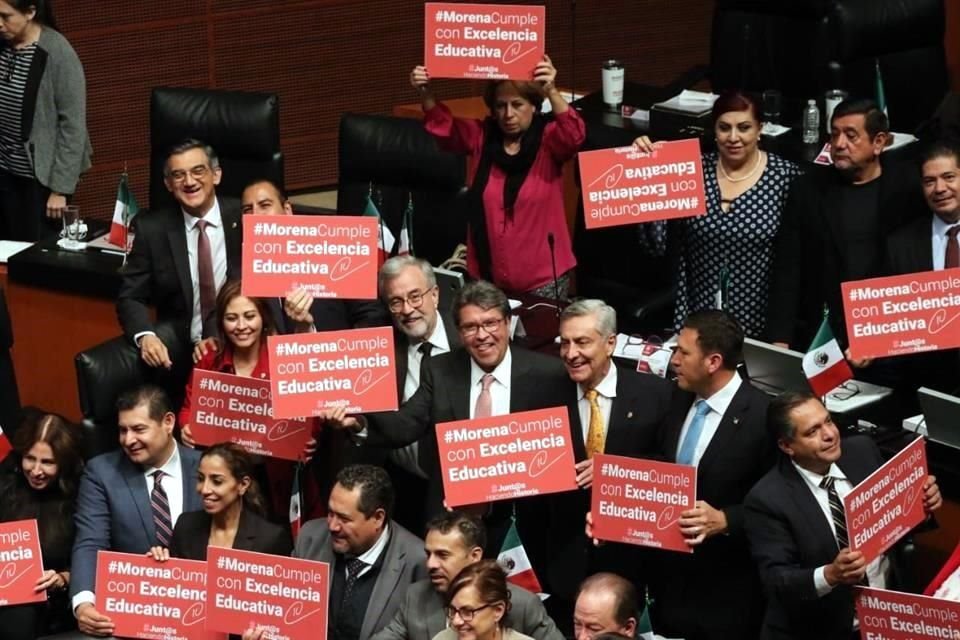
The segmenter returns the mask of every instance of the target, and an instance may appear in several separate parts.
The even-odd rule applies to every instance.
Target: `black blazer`
[[[770,640],[806,639],[831,640],[849,640],[854,614],[854,601],[852,587],[839,585],[821,599],[816,596],[813,576],[815,569],[833,562],[838,552],[836,539],[820,507],[806,483],[787,456],[782,455],[777,463],[750,492],[745,501],[746,529],[767,596],[767,608],[761,637]],[[837,464],[854,486],[883,464],[883,458],[875,443],[866,436],[853,436],[842,440],[842,454]]]
[[[690,638],[754,638],[759,625],[761,601],[759,582],[743,530],[743,500],[750,489],[766,472],[774,462],[774,445],[766,430],[767,395],[743,380],[699,462],[697,470],[697,498],[724,512],[728,523],[728,534],[709,538],[691,554],[657,551],[648,554],[650,566],[649,580],[654,603],[652,610],[654,627],[663,635]],[[664,422],[661,454],[668,462],[675,462],[682,426],[695,399],[694,394],[675,387],[669,412]]]
[[[241,513],[238,528],[232,548],[236,549],[289,557],[293,545],[289,532],[284,528],[269,522],[249,509],[244,509]],[[182,513],[175,526],[169,550],[172,557],[202,561],[206,560],[209,535],[212,519],[204,510]]]
[[[182,212],[178,209],[162,209],[137,216],[135,240],[126,264],[121,270],[122,278],[116,305],[119,320],[125,334],[131,341],[137,333],[154,330],[148,306],[155,306],[157,322],[170,322],[186,345],[191,344],[189,338],[193,306],[193,285],[190,272],[185,229]],[[227,255],[228,279],[240,278],[242,230],[240,222],[240,201],[230,198],[218,198],[223,222]]]
[[[829,307],[831,325],[835,336],[843,347],[847,344],[840,283],[851,278],[846,274],[844,255],[849,252],[842,220],[842,212],[837,209],[841,200],[839,194],[847,185],[836,169],[815,167],[796,181],[788,197],[780,229],[776,239],[767,316],[767,339],[772,342],[785,342],[804,350],[808,346],[821,322],[824,303]],[[885,267],[885,238],[894,230],[926,211],[914,169],[884,157],[883,172],[879,178],[878,247],[879,262],[873,266],[872,277],[883,275]]]
[[[931,217],[927,215],[911,221],[890,235],[886,242],[887,255],[886,274],[891,275],[897,275],[933,270],[932,239],[932,224]]]
[[[313,324],[318,332],[384,326],[390,325],[390,319],[383,305],[377,300],[330,299],[316,298],[311,306],[310,313],[314,320]],[[291,334],[295,331],[293,325],[289,320],[283,310],[280,299],[276,297],[267,298],[269,307],[279,334]]]
[[[395,327],[394,332],[395,357],[397,380],[398,399],[402,402],[405,381],[408,369],[407,352],[410,343],[406,334]],[[446,310],[438,310],[451,351],[463,346],[461,340],[452,317]]]

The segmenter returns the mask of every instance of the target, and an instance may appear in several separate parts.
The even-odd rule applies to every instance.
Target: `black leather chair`
[[[711,80],[714,89],[741,88],[758,92],[768,88],[783,91],[785,102],[783,116],[787,121],[798,120],[802,107],[809,98],[821,99],[826,90],[838,87],[858,96],[875,96],[875,63],[879,60],[891,122],[896,131],[912,131],[932,114],[947,91],[948,79],[944,46],[945,14],[943,0],[716,0],[711,43]]]
[[[465,188],[466,162],[464,157],[439,151],[432,137],[425,132],[421,121],[405,118],[347,113],[340,120],[338,147],[339,157],[338,214],[362,214],[372,184],[376,203],[384,221],[398,238],[403,214],[410,196],[413,202],[413,233],[415,253],[436,266],[448,258],[457,244],[466,242],[466,217],[461,203]]]
[[[152,90],[150,110],[150,134],[151,162],[149,191],[151,208],[155,209],[174,203],[163,182],[163,170],[168,149],[185,138],[197,138],[212,146],[218,154],[224,177],[217,189],[219,194],[239,198],[245,185],[257,178],[267,178],[284,185],[284,168],[280,142],[278,96],[271,94],[201,89],[159,87]]]

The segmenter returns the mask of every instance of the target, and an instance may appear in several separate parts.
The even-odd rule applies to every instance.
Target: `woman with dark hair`
[[[731,312],[742,325],[747,336],[760,337],[764,330],[773,254],[773,245],[791,184],[801,173],[797,165],[760,149],[761,124],[757,102],[753,97],[738,91],[722,93],[714,104],[712,115],[717,151],[702,155],[706,202],[706,215],[640,225],[641,244],[656,255],[668,255],[677,259],[676,295],[674,322],[677,331],[688,313],[704,309],[722,308]],[[652,152],[656,147],[645,135],[634,142],[641,151]]]
[[[49,0],[0,0],[0,145],[0,239],[35,241],[40,239],[43,217],[59,218],[68,196],[74,193],[80,176],[90,165],[91,149],[86,127],[86,88],[83,67],[69,42],[55,29]]]
[[[37,519],[44,573],[36,582],[35,591],[47,591],[48,602],[0,608],[0,636],[14,640],[26,640],[74,627],[66,591],[70,581],[70,563],[74,532],[73,516],[78,485],[83,465],[77,429],[58,416],[50,414],[40,414],[21,423],[13,438],[14,451],[4,473],[0,477],[0,521],[7,522],[28,519]]]
[[[509,80],[490,81],[483,97],[491,115],[482,121],[454,118],[446,106],[436,101],[430,89],[428,69],[416,66],[410,74],[410,82],[420,93],[426,129],[445,151],[468,154],[478,162],[471,190],[468,215],[468,245],[467,266],[471,277],[489,280],[510,294],[531,293],[551,298],[555,296],[553,280],[553,261],[559,274],[561,298],[565,298],[569,285],[570,273],[576,264],[564,209],[562,170],[564,163],[572,158],[585,139],[585,125],[575,110],[571,109],[556,87],[556,71],[549,57],[545,56],[533,69],[533,82]],[[550,102],[552,114],[544,117],[540,112],[544,97]]]
[[[264,519],[264,505],[256,482],[253,478],[253,458],[239,445],[231,443],[219,443],[204,451],[199,464],[196,489],[203,501],[203,511],[183,513],[175,525],[169,548],[153,547],[147,554],[160,561],[173,557],[202,561],[206,559],[208,545],[287,556],[293,547],[289,531]]]
[[[463,568],[451,582],[445,595],[445,611],[449,624],[448,628],[435,635],[433,640],[531,640],[530,637],[505,626],[504,620],[511,607],[511,594],[507,585],[506,574],[500,565],[494,560],[482,560]]]

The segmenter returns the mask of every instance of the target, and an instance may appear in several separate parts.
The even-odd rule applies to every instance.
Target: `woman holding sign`
[[[224,347],[217,352],[210,350],[195,364],[194,369],[213,371],[245,377],[269,379],[269,355],[266,336],[276,334],[274,321],[266,301],[259,298],[250,298],[242,295],[240,281],[226,281],[217,297],[216,318],[220,342]],[[287,513],[293,480],[294,464],[285,460],[265,458],[259,475],[270,499],[269,510],[278,516]],[[178,416],[183,444],[192,447],[196,445],[189,422],[192,412],[193,371],[185,388],[184,401]],[[304,505],[312,505],[320,502],[317,495],[305,495]],[[309,493],[317,494],[314,482],[308,482],[304,488]],[[310,513],[308,509],[304,509],[305,514]]]
[[[706,209],[705,215],[640,225],[641,244],[654,254],[678,256],[674,320],[677,331],[688,313],[704,309],[721,308],[730,311],[742,325],[747,336],[760,338],[764,332],[774,241],[792,181],[801,174],[797,165],[760,149],[761,124],[756,99],[737,90],[721,94],[714,104],[712,114],[717,151],[702,155]],[[641,151],[650,152],[657,147],[642,135],[633,142]]]
[[[83,465],[77,429],[59,416],[34,412],[20,426],[13,438],[13,452],[0,479],[0,523],[36,518],[44,569],[34,588],[36,592],[47,591],[48,602],[0,608],[0,637],[13,640],[26,640],[75,627],[67,598],[74,531],[73,516],[78,485]]]
[[[445,611],[449,627],[434,636],[433,640],[531,640],[531,638],[504,625],[506,614],[511,610],[511,594],[508,587],[504,570],[495,560],[481,560],[462,569],[451,582],[446,592]]]
[[[206,450],[200,459],[196,488],[203,501],[203,511],[186,512],[177,520],[170,543],[170,548],[154,547],[147,553],[160,562],[173,557],[202,561],[206,560],[208,545],[287,556],[293,547],[289,533],[283,528],[264,519],[264,504],[253,475],[253,458],[239,445],[232,443],[220,443]]]
[[[422,66],[415,67],[409,76],[412,86],[420,92],[426,129],[445,151],[469,154],[477,163],[469,203],[468,220],[469,226],[467,267],[471,276],[491,281],[506,292],[514,294],[527,293],[552,298],[556,296],[553,265],[559,275],[559,297],[566,299],[571,271],[576,265],[564,210],[562,167],[575,155],[585,138],[585,125],[575,110],[571,109],[555,86],[557,72],[549,57],[545,55],[533,71],[533,81],[499,80],[488,83],[483,97],[491,115],[483,121],[454,118],[446,106],[436,101],[429,87],[429,70]],[[544,117],[539,110],[545,98],[550,102],[552,114]]]

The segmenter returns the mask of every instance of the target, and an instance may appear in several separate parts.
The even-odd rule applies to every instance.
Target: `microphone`
[[[560,307],[559,282],[557,272],[555,250],[555,240],[553,232],[547,232],[547,240],[550,251],[555,294],[556,310],[557,319],[559,320],[561,311]]]

